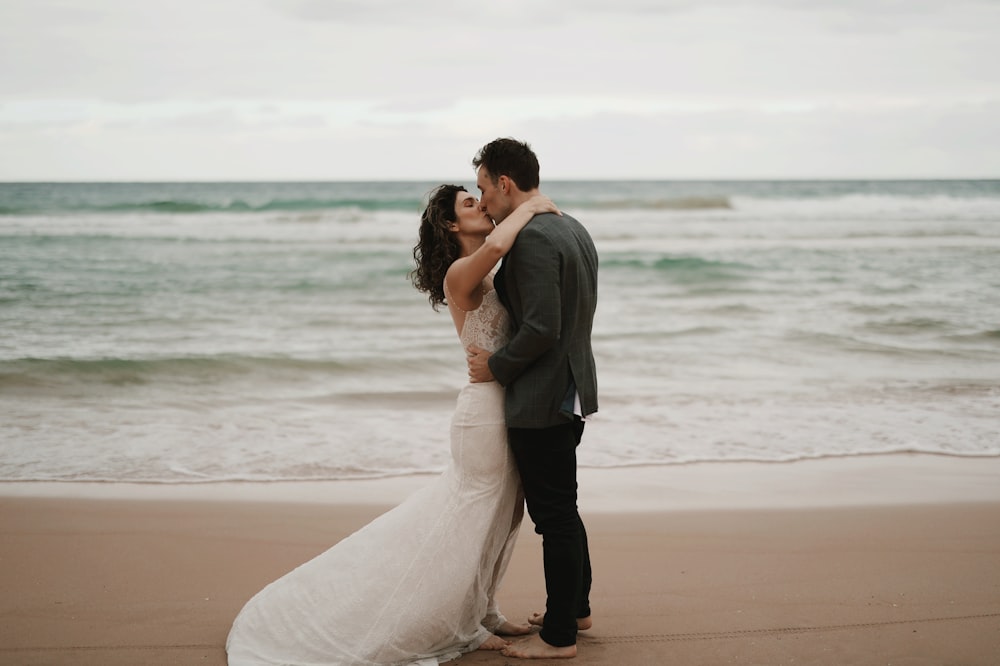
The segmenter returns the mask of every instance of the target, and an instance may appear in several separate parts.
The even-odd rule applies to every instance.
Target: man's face
[[[477,181],[477,186],[481,193],[480,206],[497,223],[502,222],[510,213],[512,209],[510,198],[504,190],[506,178],[500,177],[497,183],[493,182],[491,175],[484,166],[478,168]]]

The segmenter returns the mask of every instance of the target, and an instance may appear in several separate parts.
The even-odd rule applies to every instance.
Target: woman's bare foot
[[[505,620],[495,631],[494,633],[501,636],[519,636],[531,633],[532,629],[532,625],[527,623],[525,624],[515,624],[509,621]]]
[[[491,634],[478,649],[483,650],[499,651],[509,646],[509,642],[494,634]]]
[[[589,630],[592,626],[592,620],[590,616],[577,619],[577,627],[579,631]],[[529,624],[540,627],[543,626],[544,620],[544,613],[533,613],[528,619]]]
[[[535,634],[527,638],[518,641],[502,649],[501,654],[508,657],[531,659],[570,658],[574,658],[577,654],[576,645],[561,647],[552,646],[542,640],[539,635]]]

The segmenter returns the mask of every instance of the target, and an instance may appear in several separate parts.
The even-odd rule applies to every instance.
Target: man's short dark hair
[[[477,169],[484,166],[490,176],[494,185],[500,176],[504,175],[511,179],[521,191],[530,191],[539,187],[539,164],[535,154],[527,143],[510,138],[499,138],[482,147],[473,160],[472,165]]]

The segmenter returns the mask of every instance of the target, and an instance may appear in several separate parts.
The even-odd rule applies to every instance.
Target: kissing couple
[[[597,296],[598,255],[587,229],[540,193],[539,161],[527,143],[504,137],[484,145],[473,159],[479,197],[457,185],[444,184],[433,190],[421,218],[412,281],[435,309],[446,304],[467,357],[469,382],[460,390],[450,429],[451,461],[435,480],[339,543],[263,588],[240,610],[227,639],[230,666],[267,664],[436,665],[477,649],[495,650],[514,658],[571,658],[577,655],[577,631],[591,628],[591,568],[586,532],[578,512],[576,450],[583,434],[585,418],[597,411],[597,386],[591,336]],[[524,505],[542,541],[546,607],[520,624],[503,617],[495,598],[519,533]]]

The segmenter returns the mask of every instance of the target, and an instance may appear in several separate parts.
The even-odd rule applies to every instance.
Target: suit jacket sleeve
[[[517,292],[510,297],[519,300],[521,307],[521,316],[514,335],[506,346],[496,351],[488,362],[494,376],[501,385],[507,386],[523,373],[526,368],[558,342],[561,328],[560,256],[554,244],[548,236],[529,224],[519,235],[514,247],[508,257],[505,269],[514,279],[508,282],[509,289]]]

